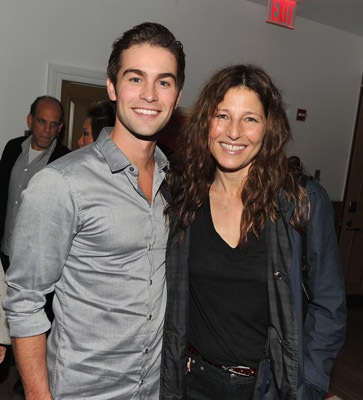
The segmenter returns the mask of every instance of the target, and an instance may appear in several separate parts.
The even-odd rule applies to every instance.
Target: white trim
[[[61,98],[62,81],[65,80],[73,82],[82,83],[104,87],[106,87],[106,73],[101,71],[91,70],[81,68],[77,67],[67,66],[56,64],[48,63],[48,70],[47,94],[51,96],[55,97],[60,100]]]
[[[74,112],[75,106],[74,102],[71,101],[70,104],[70,111],[68,123],[69,128],[68,133],[68,143],[67,145],[71,150],[72,146],[73,133],[74,117]]]

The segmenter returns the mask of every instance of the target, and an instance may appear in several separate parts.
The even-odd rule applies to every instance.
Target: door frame
[[[62,80],[65,80],[78,83],[82,83],[99,86],[106,86],[106,82],[107,76],[106,72],[94,70],[71,66],[62,65],[53,63],[48,63],[47,95],[53,96],[59,100],[61,99]]]
[[[360,231],[361,227],[353,227],[348,236],[346,224],[351,215],[353,220],[356,211],[349,210],[349,202],[352,200],[358,200],[361,192],[355,191],[356,196],[352,195],[352,182],[351,179],[352,175],[357,176],[357,162],[358,158],[356,150],[361,148],[363,137],[362,125],[363,103],[363,74],[359,90],[359,94],[354,125],[354,130],[350,152],[348,168],[346,176],[343,201],[342,204],[340,224],[338,235],[338,241],[342,264],[346,291],[347,295],[363,295],[363,267],[358,264],[358,270],[356,262],[352,267],[351,259],[352,251],[355,246],[355,235],[362,233],[354,232],[355,230]],[[357,185],[353,186],[353,188],[362,188],[362,181]],[[355,172],[353,175],[353,168]]]

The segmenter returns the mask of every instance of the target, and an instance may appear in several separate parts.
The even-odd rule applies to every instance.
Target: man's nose
[[[50,132],[51,130],[51,124],[50,122],[46,122],[44,126],[44,130],[47,132]]]
[[[141,98],[145,99],[148,102],[153,102],[158,100],[156,99],[158,99],[155,85],[152,83],[146,83],[143,88],[143,90],[141,94]]]

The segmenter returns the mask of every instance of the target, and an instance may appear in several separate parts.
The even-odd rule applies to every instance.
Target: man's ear
[[[114,84],[111,82],[110,78],[107,78],[107,90],[109,98],[112,101],[116,101],[116,92]]]
[[[174,110],[176,110],[176,108],[177,108],[181,97],[182,91],[183,90],[180,90],[177,98],[175,104]]]
[[[59,125],[57,134],[59,134],[63,126],[63,122]]]
[[[32,128],[33,118],[31,114],[28,114],[27,117],[27,124],[29,129],[31,130]]]

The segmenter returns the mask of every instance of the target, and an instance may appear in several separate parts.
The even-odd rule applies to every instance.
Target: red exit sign
[[[268,7],[266,21],[271,23],[286,27],[291,29],[295,29],[295,21],[297,6],[297,2],[293,0],[268,0]]]

